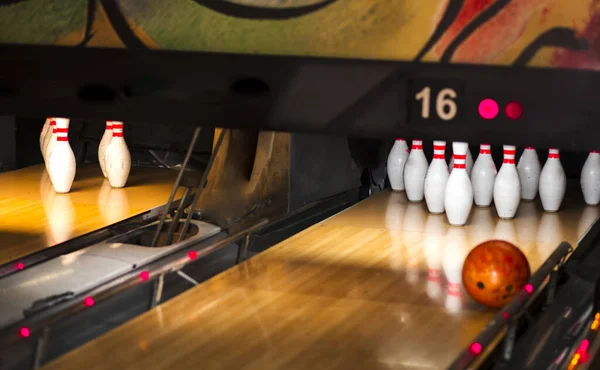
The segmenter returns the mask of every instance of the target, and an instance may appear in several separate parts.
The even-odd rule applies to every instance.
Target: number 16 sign
[[[441,80],[412,80],[409,86],[409,123],[432,123],[455,122],[461,113],[463,94],[464,90],[461,83],[457,81]]]

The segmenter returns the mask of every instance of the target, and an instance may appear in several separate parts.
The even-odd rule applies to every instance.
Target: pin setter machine
[[[243,353],[246,341],[235,339],[246,362],[267,368],[293,368],[310,359],[318,365],[336,367],[323,353],[330,348],[357,368],[379,366],[450,368],[540,369],[593,368],[599,361],[595,337],[600,321],[600,239],[596,208],[582,206],[576,178],[588,151],[598,148],[600,109],[600,63],[594,7],[553,3],[498,1],[476,7],[464,1],[418,2],[315,0],[281,2],[252,0],[149,2],[144,10],[129,1],[101,0],[50,9],[40,0],[0,2],[0,114],[41,121],[48,115],[99,123],[109,119],[192,132],[177,149],[182,160],[172,169],[173,187],[160,205],[46,248],[7,258],[0,266],[0,369],[83,366],[94,347],[109,358],[104,349],[120,337],[142,354],[149,344],[134,335],[142,325],[163,340],[171,341],[161,313],[189,320],[243,290],[243,294],[211,317],[216,323],[226,307],[256,307],[275,334],[279,312],[266,309],[297,300],[314,312],[282,310],[289,341],[297,340],[298,352],[287,352],[270,338],[265,350],[260,341]],[[441,304],[434,286],[427,296],[410,281],[420,281],[423,266],[435,271],[435,255],[424,245],[445,245],[437,271],[474,240],[481,223],[462,230],[434,231],[436,219],[388,189],[384,164],[394,138],[417,139],[469,142],[473,152],[482,141],[491,144],[498,162],[502,144],[537,147],[541,156],[548,147],[560,147],[574,197],[566,196],[564,213],[547,216],[530,204],[513,225],[497,221],[484,239],[509,235],[512,228],[527,246],[525,215],[536,215],[538,252],[530,286],[498,313],[473,307],[455,316],[437,316],[435,310],[420,316],[409,308]],[[402,333],[403,345],[386,346],[395,335],[382,329],[408,323],[407,312],[420,317],[411,332],[418,333],[440,317],[439,329],[462,334],[454,339],[410,338]],[[209,357],[223,352],[210,341],[182,344]],[[393,256],[398,219],[403,225],[400,248],[407,257]],[[371,315],[384,304],[398,304],[399,315]],[[202,161],[193,164],[201,137],[211,141]],[[370,248],[374,251],[370,266],[351,258]],[[371,311],[349,310],[357,301],[374,301]],[[407,276],[407,285],[377,280],[384,276],[394,280],[399,271]],[[322,336],[296,338],[303,325]],[[448,294],[445,307],[456,314],[456,298]],[[403,261],[400,267],[381,267],[374,261]],[[339,310],[318,325],[326,306]],[[172,367],[187,357],[172,349]],[[217,330],[216,341],[230,339],[231,331]],[[186,300],[206,303],[185,313]],[[391,321],[360,327],[377,317]],[[539,241],[559,228],[565,233]],[[262,288],[272,293],[268,300],[259,295]],[[249,311],[231,316],[250,320]],[[234,321],[244,334],[246,320]],[[312,306],[297,297],[313,296]],[[378,338],[366,328],[380,327]],[[268,365],[256,359],[273,356]],[[445,235],[435,243],[427,237]],[[265,279],[274,270],[279,278]],[[438,362],[427,364],[428,355]]]

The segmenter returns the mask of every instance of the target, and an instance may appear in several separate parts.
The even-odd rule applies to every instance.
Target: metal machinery
[[[93,120],[114,119],[189,128],[202,127],[201,134],[215,127],[213,149],[201,172],[184,170],[199,134],[197,130],[167,203],[151,210],[35,253],[25,254],[0,266],[0,368],[35,368],[210,277],[208,266],[217,264],[219,272],[344,209],[385,187],[385,159],[394,137],[468,141],[474,146],[485,140],[497,148],[506,143],[539,148],[557,147],[577,155],[599,147],[600,87],[599,8],[595,1],[523,1],[247,0],[146,1],[143,6],[134,1],[116,0],[64,1],[59,4],[37,0],[0,1],[0,114],[27,117],[63,116]],[[558,245],[532,277],[533,292],[519,292],[512,303],[496,315],[472,342],[480,345],[453,354],[452,368],[460,369],[476,364],[481,368],[532,369],[573,367],[585,359],[590,369],[599,361],[594,339],[600,317],[599,225],[593,224],[573,252],[568,242]],[[60,257],[77,252],[82,255],[71,273],[62,277]],[[81,301],[93,295],[95,310],[87,310]],[[184,196],[174,197],[181,186]]]

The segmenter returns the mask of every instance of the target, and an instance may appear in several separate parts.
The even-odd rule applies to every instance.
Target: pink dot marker
[[[487,98],[481,101],[478,108],[480,116],[485,119],[489,120],[494,118],[498,115],[499,111],[499,107],[497,103],[492,99]]]

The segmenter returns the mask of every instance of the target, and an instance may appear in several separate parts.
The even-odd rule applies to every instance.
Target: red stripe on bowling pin
[[[68,128],[57,128],[54,131],[57,135],[56,141],[68,141]]]
[[[456,169],[466,169],[466,154],[453,154],[454,163],[453,168]]]
[[[513,164],[515,163],[515,159],[516,149],[504,149],[504,154],[503,163],[509,164]]]
[[[489,144],[481,144],[480,147],[480,154],[491,154],[491,145]]]
[[[412,150],[422,150],[422,140],[413,140],[412,143]]]
[[[559,158],[559,149],[551,148],[549,151],[548,158]]]
[[[112,126],[112,132],[113,130],[112,136],[115,137],[123,137],[123,124],[117,123],[113,123]]]
[[[433,148],[434,150],[433,159],[445,159],[445,145],[434,145]]]

